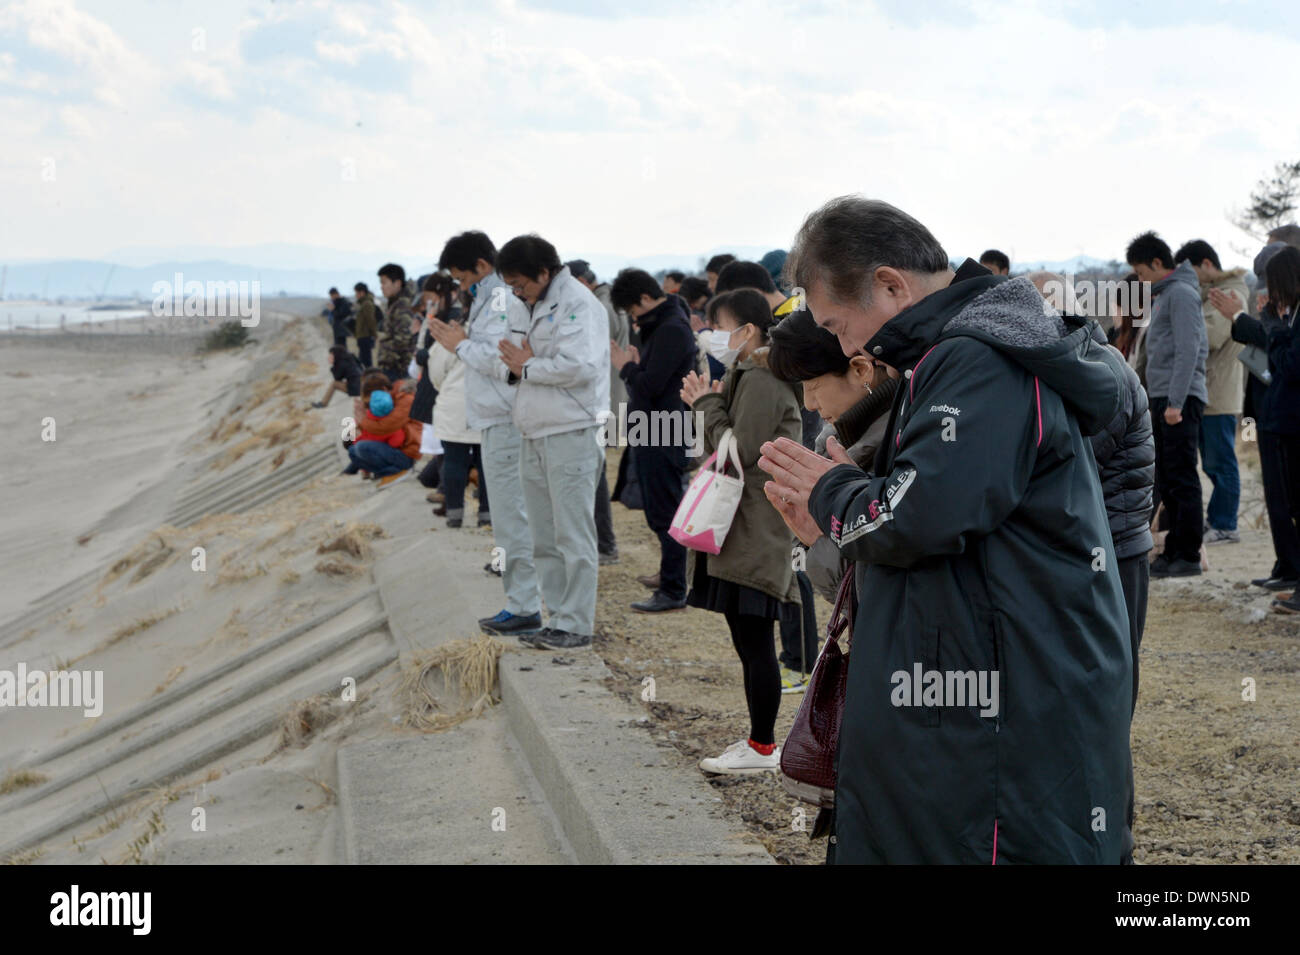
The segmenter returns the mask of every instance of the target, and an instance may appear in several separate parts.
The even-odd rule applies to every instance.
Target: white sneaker
[[[771,755],[765,756],[753,749],[745,739],[733,744],[717,757],[708,757],[700,761],[699,766],[702,771],[713,774],[749,774],[779,770],[780,761],[780,746],[775,747]]]

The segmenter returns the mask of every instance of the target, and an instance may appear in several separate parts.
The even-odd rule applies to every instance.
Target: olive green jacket
[[[712,454],[726,429],[730,427],[737,441],[745,482],[741,502],[719,555],[711,555],[688,551],[688,580],[693,578],[696,560],[706,559],[706,571],[712,577],[756,589],[778,600],[798,603],[799,594],[793,567],[794,537],[762,491],[769,476],[757,467],[761,444],[785,436],[799,443],[803,424],[794,389],[773,376],[766,366],[767,349],[763,347],[728,371],[720,393],[711,393],[696,399],[692,410],[702,415],[705,451]]]
[[[377,334],[376,308],[373,296],[369,293],[365,293],[363,297],[357,304],[357,315],[355,327],[355,337],[359,339],[368,337],[373,339]]]

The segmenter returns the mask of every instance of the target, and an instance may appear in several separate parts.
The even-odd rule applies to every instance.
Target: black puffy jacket
[[[1123,559],[1148,553],[1154,545],[1150,530],[1153,496],[1155,456],[1148,397],[1135,371],[1125,364],[1127,386],[1121,396],[1122,406],[1104,430],[1090,438],[1100,477],[1116,558]],[[1106,338],[1095,322],[1092,326],[1094,340],[1105,345]]]
[[[1070,329],[1025,279],[964,278],[964,265],[955,282],[896,315],[865,345],[866,352],[904,372],[887,434],[869,475],[848,464],[830,469],[812,490],[809,511],[845,557],[858,562],[859,609],[855,621],[837,763],[835,862],[856,863],[1119,863],[1126,852],[1132,664],[1128,619],[1095,461],[1087,436],[1102,430],[1120,408],[1124,377],[1118,354],[1093,340],[1088,326]]]

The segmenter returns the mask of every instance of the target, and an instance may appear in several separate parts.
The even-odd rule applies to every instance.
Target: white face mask
[[[731,332],[723,330],[712,330],[708,342],[709,353],[724,366],[731,368],[739,354],[739,350],[730,346]]]

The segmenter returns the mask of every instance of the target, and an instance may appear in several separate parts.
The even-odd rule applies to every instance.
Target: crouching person
[[[409,414],[413,395],[409,392],[399,392],[395,397],[379,386],[366,398],[366,409],[357,422],[358,433],[357,440],[347,449],[351,462],[347,472],[368,471],[378,482],[377,489],[381,489],[406,477],[418,457],[421,438],[421,426],[419,422],[411,420]],[[367,384],[378,382],[383,376],[376,375],[367,377]]]
[[[497,272],[529,309],[521,344],[505,336],[497,344],[516,392],[512,416],[521,436],[520,477],[542,597],[550,613],[547,627],[519,639],[536,648],[573,649],[590,647],[594,628],[598,559],[593,504],[599,469],[605,466],[600,414],[608,407],[610,360],[608,316],[602,303],[563,266],[553,245],[536,235],[524,235],[510,240],[498,251]]]
[[[1104,429],[1120,409],[1123,380],[1115,353],[1094,342],[1088,325],[1068,326],[1026,280],[993,276],[969,259],[954,276],[946,253],[926,227],[887,203],[849,196],[832,201],[805,220],[787,266],[818,324],[836,333],[846,354],[863,353],[903,372],[886,440],[866,474],[832,441],[830,461],[787,439],[766,444],[761,465],[772,477],[768,498],[789,509],[805,508],[856,569],[860,606],[855,623],[837,762],[833,861],[855,863],[1120,863],[1125,855],[1132,667],[1128,620],[1101,488],[1087,436]]]

